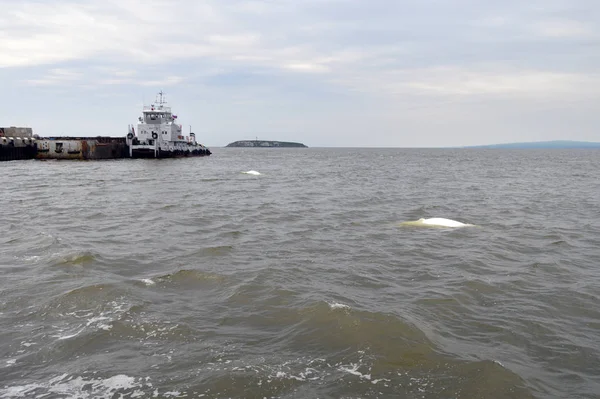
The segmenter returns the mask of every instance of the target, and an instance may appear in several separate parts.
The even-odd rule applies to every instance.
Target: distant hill
[[[307,148],[307,146],[301,143],[293,142],[274,141],[268,140],[244,140],[240,141],[236,141],[229,144],[225,147],[263,147],[267,148],[274,147],[294,147]]]
[[[576,141],[561,140],[557,141],[528,142],[518,143],[510,143],[486,145],[461,147],[464,148],[489,149],[575,149],[596,148],[600,148],[600,142],[590,142]]]

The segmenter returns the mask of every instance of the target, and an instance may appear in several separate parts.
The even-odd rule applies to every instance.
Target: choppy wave
[[[88,251],[84,251],[82,252],[68,253],[58,254],[54,255],[52,262],[57,266],[81,266],[92,263],[98,259],[96,255]]]
[[[215,149],[215,157],[161,162],[10,162],[5,168],[3,221],[0,225],[0,292],[0,398],[107,397],[376,397],[595,398],[600,389],[597,367],[600,361],[598,296],[600,227],[597,211],[600,184],[594,176],[600,160],[593,152],[503,152],[361,149],[316,149],[300,152]],[[400,230],[396,221],[415,220],[426,215],[444,215],[486,227],[478,229]],[[256,179],[240,174],[250,164],[270,178]]]
[[[116,375],[105,378],[90,376],[86,377],[63,374],[50,379],[45,382],[35,382],[24,385],[0,388],[0,398],[43,398],[49,395],[61,397],[91,398],[106,397],[127,397],[131,398],[140,397],[145,397],[148,393],[152,394],[152,384],[141,378],[136,378],[125,375]],[[158,391],[155,391],[157,395],[153,397],[158,397]]]
[[[197,286],[216,285],[220,285],[228,279],[225,275],[199,270],[178,270],[176,272],[156,277],[151,280],[156,283]]]

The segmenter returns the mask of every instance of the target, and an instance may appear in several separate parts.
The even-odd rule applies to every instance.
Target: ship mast
[[[158,105],[161,106],[165,103],[167,102],[163,100],[163,96],[164,94],[162,90],[158,93]]]

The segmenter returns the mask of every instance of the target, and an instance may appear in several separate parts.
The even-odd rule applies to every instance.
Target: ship
[[[26,127],[18,127],[13,126],[9,127],[0,127],[0,161],[22,160],[27,159],[33,159],[37,151],[37,141],[32,132],[32,128]]]
[[[148,106],[143,105],[143,115],[138,118],[137,128],[130,124],[127,136],[127,144],[129,148],[129,157],[134,158],[167,158],[180,157],[207,156],[212,153],[209,149],[196,141],[195,134],[190,131],[187,136],[182,133],[182,126],[177,123],[177,115],[173,114],[170,106],[166,105],[163,91],[158,93],[156,101]]]

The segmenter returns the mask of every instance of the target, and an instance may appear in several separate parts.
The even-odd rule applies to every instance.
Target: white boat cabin
[[[138,130],[136,136],[141,143],[153,144],[155,139],[161,142],[187,142],[194,140],[194,136],[188,137],[184,136],[181,125],[176,124],[177,116],[171,113],[171,107],[165,105],[163,99],[163,93],[160,91],[157,105],[143,106],[143,116],[139,117],[139,122],[137,126]]]

